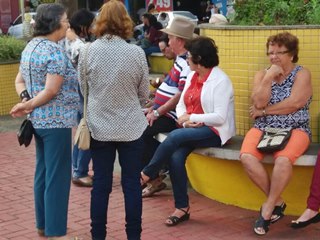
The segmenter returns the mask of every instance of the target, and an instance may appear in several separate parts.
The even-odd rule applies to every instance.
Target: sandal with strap
[[[144,188],[142,192],[142,196],[143,198],[148,197],[154,196],[153,195],[154,193],[159,192],[166,188],[168,186],[163,182],[159,183],[161,184],[155,184],[149,183],[148,182],[147,187]]]
[[[286,208],[286,206],[287,206],[285,202],[284,202],[279,206],[275,206],[273,211],[272,214],[270,222],[272,223],[272,224],[276,222],[282,218],[284,217],[284,212]]]
[[[262,236],[260,235],[264,235],[269,231],[270,221],[272,220],[265,220],[262,216],[261,212],[260,210],[260,215],[258,219],[256,221],[254,225],[254,228],[253,229],[256,234]]]
[[[175,226],[184,221],[185,221],[189,220],[190,216],[189,210],[189,206],[187,210],[185,210],[180,208],[177,210],[183,211],[181,212],[185,212],[183,213],[185,214],[180,217],[175,216],[171,215],[166,219],[171,221],[171,223],[166,222],[165,224],[168,226]]]

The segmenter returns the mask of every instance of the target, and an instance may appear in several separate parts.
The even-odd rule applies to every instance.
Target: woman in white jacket
[[[154,155],[148,166],[144,168],[141,174],[142,182],[146,182],[156,177],[159,171],[164,164],[168,164],[173,190],[175,202],[175,209],[172,215],[168,217],[165,223],[169,226],[173,226],[183,221],[188,220],[190,216],[189,209],[189,204],[187,192],[187,174],[185,166],[186,158],[195,148],[223,146],[235,133],[234,104],[234,100],[232,83],[228,77],[218,66],[219,62],[218,49],[213,40],[206,37],[198,37],[187,43],[185,47],[188,51],[187,59],[192,71],[188,76],[185,87],[183,91],[176,109],[178,118],[178,122],[183,128],[176,129],[169,134],[165,141],[161,143]]]

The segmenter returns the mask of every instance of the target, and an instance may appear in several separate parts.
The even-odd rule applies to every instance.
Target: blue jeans
[[[159,46],[151,46],[147,48],[143,48],[143,49],[145,53],[148,65],[149,67],[150,65],[148,57],[150,55],[153,53],[159,53],[161,52]]]
[[[91,158],[91,154],[90,149],[88,150],[83,150],[79,149],[77,144],[74,144],[73,148],[72,159],[72,169],[73,173],[72,174],[74,178],[80,178],[88,176],[89,166],[89,165]],[[79,89],[80,97],[80,104],[82,110],[83,108],[83,97],[80,92],[80,90]],[[78,113],[77,120],[79,124],[83,114],[82,113]]]
[[[36,157],[36,167],[34,181],[34,190],[36,223],[37,229],[45,229],[45,236],[66,236],[67,226],[68,202],[69,198],[71,174],[71,150],[72,132],[70,128],[65,128],[61,129],[35,129]]]
[[[198,128],[182,128],[171,131],[167,138],[160,144],[155,153],[148,166],[143,169],[143,172],[152,179],[156,177],[163,165],[168,164],[169,166],[170,179],[171,179],[176,208],[185,208],[189,206],[189,202],[187,192],[187,174],[185,166],[186,158],[195,148],[206,147],[216,147],[221,146],[221,138],[207,126],[205,126]]]
[[[91,204],[90,208],[91,222],[91,231],[92,239],[99,240],[105,240],[107,233],[106,229],[107,219],[107,213],[109,198],[112,188],[114,163],[116,156],[116,151],[118,152],[121,169],[121,182],[124,194],[126,228],[127,240],[140,240],[140,237],[142,229],[141,225],[142,207],[142,198],[140,182],[141,159],[143,154],[143,142],[142,138],[129,142],[103,142],[95,140],[91,138],[91,149],[93,164],[94,175],[93,180],[93,187],[91,193]]]

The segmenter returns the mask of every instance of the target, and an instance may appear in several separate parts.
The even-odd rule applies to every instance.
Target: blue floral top
[[[34,38],[27,45],[22,54],[20,65],[20,71],[25,82],[27,90],[32,98],[35,96],[45,88],[47,74],[55,74],[63,76],[64,80],[60,90],[55,97],[45,104],[34,109],[30,116],[34,128],[42,129],[59,128],[71,128],[77,125],[77,113],[79,109],[79,97],[78,90],[77,73],[72,64],[66,55],[65,50],[58,44],[43,38]],[[30,80],[30,75],[32,79]]]
[[[264,117],[257,118],[255,122],[254,127],[263,130],[267,127],[280,128],[286,128],[299,129],[306,132],[311,138],[311,131],[309,125],[310,118],[309,113],[309,106],[313,97],[310,97],[307,103],[300,109],[295,112],[289,114],[277,115],[268,115]],[[297,72],[303,67],[298,65],[281,84],[274,82],[272,84],[271,93],[271,97],[268,105],[272,105],[282,101],[290,96],[291,94],[292,87],[294,83]]]

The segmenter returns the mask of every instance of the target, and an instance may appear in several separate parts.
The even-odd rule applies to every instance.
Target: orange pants
[[[309,137],[307,133],[301,130],[297,129],[293,129],[291,136],[287,144],[284,149],[272,153],[274,158],[280,157],[280,156],[289,158],[292,164],[306,151],[310,143]],[[243,141],[240,152],[240,156],[244,153],[250,154],[256,157],[257,159],[262,160],[267,153],[261,152],[256,148],[258,144],[263,133],[260,129],[255,128],[251,128],[246,135]]]

